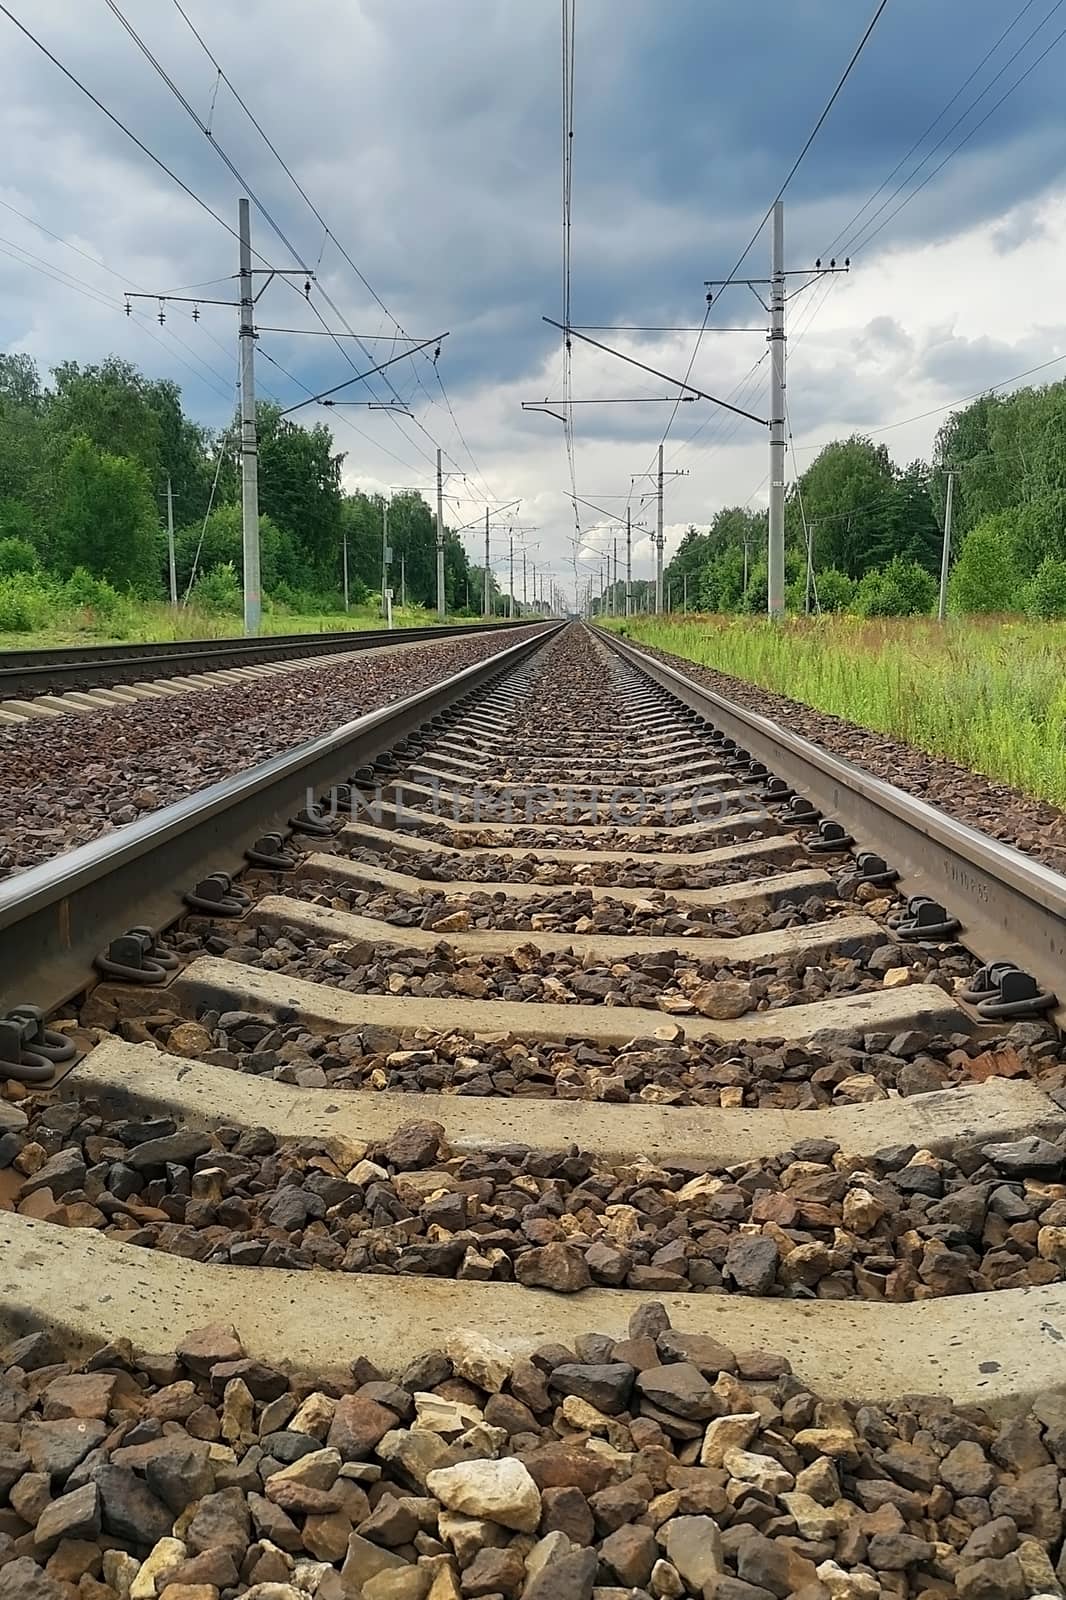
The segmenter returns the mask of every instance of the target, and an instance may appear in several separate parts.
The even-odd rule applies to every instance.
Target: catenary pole
[[[170,602],[172,606],[176,606],[178,602],[175,548],[172,486],[171,475],[167,474],[167,515],[169,582]]]
[[[436,590],[438,619],[443,620],[445,615],[445,587],[442,457],[442,450],[438,447],[436,454],[437,490],[436,535]]]
[[[261,595],[258,484],[258,449],[254,367],[255,333],[249,200],[241,197],[239,204],[240,323],[239,332],[241,385],[241,441],[244,633],[250,636],[258,635],[261,623]]]
[[[491,615],[490,608],[490,510],[486,506],[485,519],[484,580],[483,591],[483,617],[487,619]]]
[[[948,470],[947,475],[947,482],[939,592],[938,620],[941,624],[946,621],[948,581],[950,562],[953,507],[953,490],[955,475],[954,470]]]
[[[382,522],[381,611],[383,616],[387,615],[387,600],[386,593],[388,585],[388,574],[390,554],[388,546],[388,498],[383,496],[382,501]]]
[[[785,418],[786,362],[784,249],[784,203],[779,199],[773,206],[770,301],[771,321],[770,336],[770,448],[768,542],[768,613],[771,618],[784,617],[784,520],[786,423]]]
[[[663,556],[664,534],[664,495],[663,446],[661,442],[658,449],[657,494],[656,568],[655,573],[655,613],[663,613]]]
[[[625,601],[625,614],[628,619],[632,613],[632,543],[631,510],[627,505],[626,522],[626,578]]]

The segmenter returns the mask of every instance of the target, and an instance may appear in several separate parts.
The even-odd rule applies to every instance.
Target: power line
[[[144,154],[190,198],[233,238],[239,238],[238,232],[229,224],[166,163],[159,157],[73,72],[0,1],[0,12],[19,29],[22,34]],[[108,4],[137,42],[160,75],[209,138],[210,134],[196,112],[115,6],[108,0]],[[243,178],[215,140],[210,139],[220,156],[243,184]],[[268,212],[249,189],[259,209],[280,237],[285,237]],[[268,268],[272,264],[257,250],[256,255]],[[312,306],[313,311],[326,326],[317,308]]]
[[[561,98],[562,220],[562,381],[564,436],[569,471],[575,534],[580,542],[581,522],[576,485],[576,459],[572,397],[572,342],[570,330],[572,295],[572,221],[576,0],[562,0],[561,22],[562,70]]]
[[[0,237],[0,252],[63,287],[78,293],[115,314],[121,314],[121,308],[111,301],[95,286],[39,258],[16,242]],[[171,335],[212,376],[225,383],[223,375],[204,361],[184,342]],[[163,340],[148,324],[148,320],[137,315],[136,320],[142,332],[166,350]],[[169,350],[169,355],[185,366],[199,382],[205,381],[203,374],[197,372],[180,356]],[[213,388],[228,399],[228,391],[221,391],[207,378]]]
[[[323,229],[324,235],[319,257],[320,265],[326,242],[331,240],[360,282],[403,338],[411,337],[385,303],[338,236],[329,226],[324,216],[268,134],[215,55],[179,0],[173,0],[176,9],[204,53],[270,152]],[[457,436],[485,490],[485,499],[494,498],[460,427],[436,362],[432,361],[434,374]],[[344,324],[350,336],[359,339],[320,284],[318,291]],[[436,404],[422,381],[421,375],[412,355],[411,364],[415,380],[430,405]],[[453,466],[459,465],[449,456]],[[423,428],[429,438],[434,437]],[[394,388],[394,397],[399,398]]]
[[[232,227],[158,156],[114,113],[88,88],[86,84],[61,62],[44,43],[25,26],[0,0],[0,13],[7,17],[32,44],[72,83],[162,171],[191,199],[234,238],[238,237],[237,231]]]
[[[1062,5],[1064,0],[1056,0],[1051,10],[1008,59],[985,88],[966,109],[916,167],[867,221],[862,230],[864,235],[855,240],[852,250],[853,255],[867,247],[883,230],[944,168],[987,122],[1005,101],[1046,58],[1066,35],[1066,29],[1062,30],[1004,92],[985,114],[957,143],[944,158],[884,219],[873,231],[869,231],[870,225],[889,207],[975,107]]]
[[[132,282],[129,276],[118,272],[104,261],[97,258],[4,200],[0,200],[0,205],[47,237],[53,240],[126,286]],[[184,349],[207,370],[222,382],[227,383],[226,377],[197,354],[188,343],[177,335],[168,327],[165,334]],[[204,334],[228,357],[231,352],[205,327]],[[32,260],[40,262],[39,258],[12,241],[8,241]],[[205,284],[187,286],[193,288],[209,286]],[[111,309],[116,309],[112,302],[107,302]],[[75,282],[85,283],[85,280],[74,279]],[[48,264],[41,262],[42,268]],[[142,287],[134,283],[135,288]],[[94,289],[96,285],[88,285]],[[57,272],[63,269],[55,268]],[[71,274],[65,275],[74,278]]]
[[[226,167],[251,200],[274,233],[308,276],[304,292],[309,304],[311,270],[296,247],[240,169],[228,154],[175,81],[123,13],[115,0],[104,0],[108,7],[160,78],[211,145]],[[358,368],[313,304],[312,310],[354,371]],[[322,289],[322,296],[336,313],[340,314],[327,293]],[[386,383],[396,399],[401,397],[387,378]],[[364,349],[364,354],[369,358],[369,352]]]
[[[921,413],[874,428],[862,430],[862,437],[871,437],[918,422],[971,403],[1020,381],[1034,374],[1066,362],[1065,353],[977,391]],[[807,452],[820,450],[837,441],[827,440],[817,444],[796,447],[801,451]]]
[[[889,0],[879,0],[876,8],[826,104],[776,194],[733,267],[726,276],[727,282],[736,276],[773,212],[777,203],[782,199],[840,95],[887,6]],[[701,327],[697,337],[686,374],[686,383],[690,376],[705,333],[710,313],[710,302],[708,301]],[[669,419],[660,444],[665,444],[677,415],[678,405]]]
[[[823,258],[832,255],[839,244],[851,231],[854,225],[920,147],[974,79],[1025,14],[1035,4],[1037,0],[1026,0],[1024,5],[949,100],[878,187],[840,230],[822,253]]]

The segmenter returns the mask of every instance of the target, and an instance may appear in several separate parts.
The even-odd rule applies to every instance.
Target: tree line
[[[902,469],[894,464],[885,446],[858,434],[825,446],[786,496],[786,602],[789,610],[855,611],[868,616],[929,613],[937,604],[948,474],[954,477],[949,605],[958,612],[1024,612],[1037,617],[1066,616],[1066,382],[999,395],[985,395],[949,417],[938,433],[931,462],[917,460]],[[704,530],[690,526],[664,575],[673,607],[716,612],[764,613],[767,601],[767,513],[735,505],[718,511]]]
[[[148,379],[129,363],[112,357],[95,366],[64,361],[44,384],[34,362],[24,354],[0,354],[0,579],[36,572],[81,587],[97,582],[146,600],[166,598],[169,582],[166,527],[168,478],[173,502],[178,587],[214,610],[239,609],[242,556],[238,429],[213,432],[184,414],[180,387],[168,379]],[[351,601],[381,594],[383,497],[345,492],[340,471],[345,458],[323,423],[307,427],[281,415],[278,406],[264,402],[258,406],[261,563],[264,595],[296,612],[339,608],[345,544]],[[401,557],[408,604],[436,606],[436,518],[418,492],[394,495],[389,505],[390,582],[399,600]],[[470,566],[459,534],[445,527],[445,596],[450,612],[481,611],[483,570]],[[496,579],[489,578],[494,610],[503,604]]]

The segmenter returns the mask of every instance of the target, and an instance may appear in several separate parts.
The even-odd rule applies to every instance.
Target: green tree
[[[335,453],[330,429],[319,423],[310,430],[283,418],[275,405],[261,405],[258,409],[260,436],[260,509],[291,537],[300,565],[299,581],[308,588],[323,583],[334,587],[339,583],[341,560],[342,496],[340,474],[343,455]]]
[[[205,521],[179,529],[175,538],[176,568],[180,592],[185,589],[191,578],[195,561],[197,574],[205,574],[228,564],[239,574],[243,568],[243,534],[242,511],[240,505],[225,505],[213,510]],[[299,581],[299,563],[290,538],[269,516],[261,515],[259,521],[261,580],[264,592],[272,595],[280,584],[296,585]]]
[[[953,610],[963,613],[1000,613],[1013,609],[1023,578],[1014,550],[1016,518],[1009,510],[988,515],[965,535],[949,579],[949,597]]]
[[[63,362],[53,370],[54,389],[47,402],[48,423],[58,462],[64,462],[75,439],[85,439],[100,451],[140,463],[146,471],[152,493],[162,478],[162,430],[159,415],[152,398],[152,385],[129,363],[110,356],[104,363],[81,368],[77,362]]]
[[[182,408],[180,387],[169,380],[158,380],[145,385],[145,398],[157,422],[159,463],[158,493],[163,507],[167,477],[171,483],[175,520],[178,525],[202,519],[208,507],[215,465],[210,453],[208,432],[185,415]],[[228,494],[229,499],[236,499],[236,494]]]
[[[47,502],[46,486],[42,481],[46,462],[47,434],[44,419],[44,400],[35,364],[28,356],[17,354],[0,354],[0,534],[30,539],[36,546],[41,543],[37,506]]]
[[[895,470],[885,446],[875,444],[860,435],[826,445],[801,478],[802,503],[807,525],[815,524],[815,556],[818,566],[832,566],[854,578],[890,559],[896,553],[899,494]],[[802,544],[802,525],[799,516],[799,495],[792,495],[789,506],[789,523],[793,543]]]
[[[121,588],[146,596],[159,593],[161,536],[148,473],[140,463],[97,449],[88,438],[75,438],[60,471],[55,548],[58,570],[65,576],[80,568]]]

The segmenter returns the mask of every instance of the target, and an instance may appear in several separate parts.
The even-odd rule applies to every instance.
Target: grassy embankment
[[[193,605],[175,610],[166,604],[123,600],[120,607],[100,610],[92,606],[74,606],[54,611],[41,624],[28,629],[0,630],[0,651],[114,643],[159,642],[235,637],[243,632],[240,617],[209,612]],[[261,632],[265,635],[275,635],[366,630],[386,627],[375,604],[353,605],[347,614],[342,610],[299,613],[279,608],[263,612]],[[437,621],[436,614],[419,608],[393,609],[394,628],[429,626]],[[448,624],[481,621],[473,616],[448,616]]]
[[[704,616],[639,618],[613,624],[632,639],[729,674],[904,741],[1066,808],[1066,623],[1033,623],[1013,619],[954,619],[943,627],[924,619],[863,620],[839,614],[814,620],[792,619],[777,627],[760,619]]]

